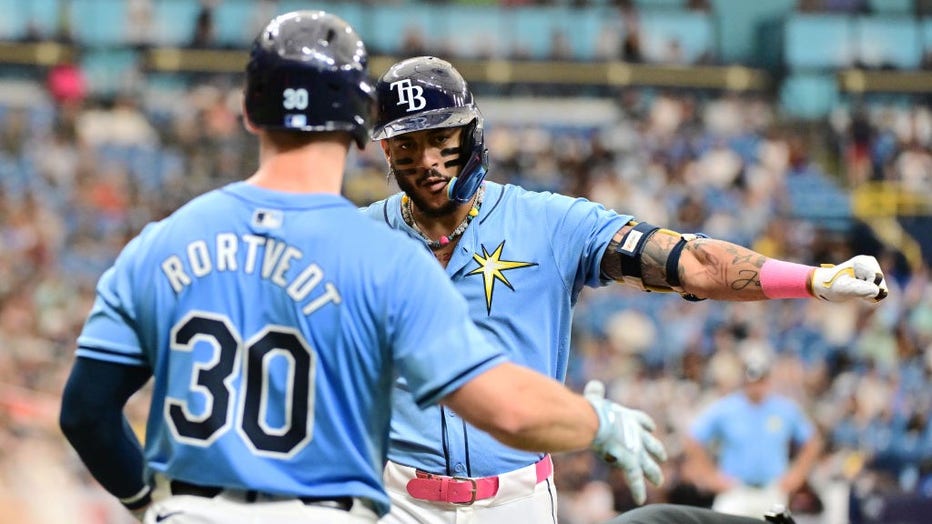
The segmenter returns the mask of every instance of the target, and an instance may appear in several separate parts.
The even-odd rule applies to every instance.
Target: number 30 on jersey
[[[224,316],[201,311],[189,314],[175,325],[171,332],[171,351],[191,354],[198,343],[203,343],[211,354],[204,360],[193,362],[192,373],[182,396],[167,396],[165,406],[166,419],[175,439],[186,444],[207,447],[234,427],[255,454],[269,457],[288,458],[298,452],[312,439],[314,403],[313,377],[315,373],[316,357],[299,331],[283,326],[268,326],[245,343],[230,320]],[[276,358],[287,363],[284,375],[272,376],[271,360]],[[204,410],[193,410],[186,399],[199,395],[203,400]],[[277,427],[271,426],[266,416],[271,412],[277,412],[284,423]]]

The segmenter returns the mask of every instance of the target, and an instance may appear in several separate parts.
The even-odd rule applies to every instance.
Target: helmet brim
[[[462,107],[444,108],[431,111],[427,111],[406,117],[400,118],[373,129],[372,140],[377,141],[391,138],[408,133],[425,130],[465,126],[475,119],[480,117],[478,110],[474,107],[466,106]]]

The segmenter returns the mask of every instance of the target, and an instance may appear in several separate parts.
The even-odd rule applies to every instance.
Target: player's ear
[[[379,141],[379,142],[386,160],[390,166],[391,161],[391,157],[389,143],[388,139],[383,139]]]
[[[245,100],[244,96],[241,108],[241,116],[242,122],[244,127],[250,134],[257,135],[260,129],[252,123],[249,118],[246,111]]]

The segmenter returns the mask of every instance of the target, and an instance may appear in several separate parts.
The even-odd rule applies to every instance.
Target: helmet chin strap
[[[465,153],[468,157],[460,172],[460,176],[452,178],[447,186],[447,195],[450,200],[460,203],[469,202],[486,176],[489,163],[488,151],[485,147],[481,137],[482,130],[474,120],[466,130],[469,135],[464,144]]]
[[[471,165],[474,163],[468,162],[466,168],[470,169],[469,171],[463,170],[465,175],[458,177],[454,177],[447,183],[447,195],[450,200],[460,203],[464,203],[469,202],[478,189],[486,174],[486,168],[482,165]]]

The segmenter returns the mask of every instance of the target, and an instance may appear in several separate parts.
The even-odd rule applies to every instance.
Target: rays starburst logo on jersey
[[[487,312],[490,315],[495,285],[496,281],[500,281],[514,292],[514,288],[503,272],[509,270],[533,266],[537,266],[537,263],[506,260],[501,259],[505,242],[503,240],[490,255],[484,244],[482,247],[483,254],[473,253],[473,259],[478,263],[479,267],[469,272],[466,276],[482,274],[487,308]]]

